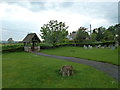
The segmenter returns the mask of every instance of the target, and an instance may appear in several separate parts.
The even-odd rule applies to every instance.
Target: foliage
[[[104,36],[104,31],[107,29],[104,27],[99,27],[98,29],[97,38],[96,36],[97,41],[102,41]]]
[[[43,43],[39,43],[39,46],[42,46],[40,47],[45,46],[53,46],[53,45],[45,42]]]
[[[96,33],[92,33],[91,36],[91,41],[94,42],[96,41],[97,34]]]
[[[110,31],[106,30],[104,33],[103,38],[105,41],[109,41],[114,40],[114,34]]]
[[[51,44],[44,42],[43,42],[39,44],[41,50],[42,49],[48,49],[53,48],[55,47]]]
[[[68,34],[68,30],[67,32],[68,26],[64,25],[66,24],[62,22],[58,22],[57,20],[51,20],[48,24],[44,24],[43,27],[42,26],[40,30],[42,34],[41,35],[42,39],[46,40],[44,41],[51,44],[55,46],[56,44],[62,42],[63,40],[64,39],[65,39]]]
[[[82,42],[88,38],[89,38],[89,36],[87,32],[85,31],[88,30],[84,27],[80,27],[77,32],[77,34],[75,40],[79,40],[77,41]]]
[[[12,44],[2,44],[2,50],[8,50],[18,48],[23,47],[23,43],[14,43]]]
[[[114,79],[100,71],[93,68],[89,66],[81,64],[70,62],[63,60],[57,59],[41,56],[36,55],[31,53],[19,52],[14,52],[16,53],[11,53],[3,54],[2,57],[3,58],[2,63],[3,70],[2,71],[2,88],[118,88],[118,82]],[[73,76],[67,77],[62,77],[59,73],[60,68],[64,65],[72,65],[75,71],[75,73]]]
[[[95,41],[95,36],[94,35],[96,34],[97,35],[96,38],[97,41],[111,41],[116,40],[117,41],[118,40],[119,42],[119,37],[120,35],[119,34],[120,24],[117,24],[113,26],[109,26],[107,30],[106,28],[102,26],[96,29],[94,29],[92,34],[94,34],[93,37],[91,34],[91,40],[93,41]],[[92,39],[93,39],[94,40],[92,40]]]
[[[117,24],[113,27],[115,27],[115,40],[119,42],[120,45],[120,24]]]

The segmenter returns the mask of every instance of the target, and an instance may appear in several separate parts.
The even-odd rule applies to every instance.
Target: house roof
[[[77,34],[77,32],[74,32],[70,34],[69,37],[73,39],[75,39]]]
[[[31,33],[27,35],[23,40],[23,42],[32,42],[33,40],[34,37],[36,42],[37,41],[40,42],[40,40],[36,34],[37,33]]]

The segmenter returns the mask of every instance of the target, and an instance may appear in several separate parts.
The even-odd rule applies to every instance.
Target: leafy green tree
[[[96,29],[93,29],[93,33],[97,34],[97,33]]]
[[[83,27],[80,27],[77,32],[75,40],[79,40],[77,41],[82,42],[90,38],[89,37],[89,36],[87,32],[86,33],[87,28]]]
[[[104,33],[104,38],[102,38],[106,41],[109,41],[114,40],[114,36],[111,31],[106,30]]]
[[[92,33],[91,36],[91,41],[94,42],[96,41],[97,34],[96,33]]]
[[[112,33],[115,37],[116,32],[117,33],[115,29],[115,26],[110,26],[107,30],[111,32],[112,32]]]
[[[98,41],[102,41],[104,36],[104,32],[106,29],[106,28],[101,26],[101,27],[98,28],[98,31],[96,39]]]
[[[49,20],[51,21],[47,24],[44,24],[43,27],[42,26],[40,30],[41,34],[41,38],[45,40],[44,41],[51,44],[55,46],[57,43],[61,43],[63,40],[64,39],[65,39],[68,34],[68,30],[67,32],[68,26],[64,25],[66,24],[62,22],[58,22],[57,20]]]
[[[109,30],[107,31],[110,31],[114,37],[115,42],[116,41],[119,41],[120,43],[120,24],[115,24],[117,25],[111,26],[107,29]]]
[[[119,42],[120,45],[120,24],[116,24],[115,27],[115,40]]]

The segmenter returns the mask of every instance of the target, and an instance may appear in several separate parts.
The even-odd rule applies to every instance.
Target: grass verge
[[[109,48],[99,48],[85,49],[81,47],[58,47],[60,48],[50,49],[44,49],[39,52],[41,52],[54,55],[66,56],[79,58],[98,61],[114,64],[117,65],[120,65],[120,63],[118,63],[118,48],[114,50],[113,50]]]

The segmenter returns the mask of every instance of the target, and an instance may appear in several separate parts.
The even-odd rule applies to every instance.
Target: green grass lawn
[[[2,59],[2,66],[3,70],[2,77],[3,81],[2,82],[3,88],[118,88],[118,83],[116,80],[100,71],[93,68],[92,67],[76,63],[66,61],[57,59],[49,58],[50,57],[39,56],[34,54],[22,52],[16,52],[12,53],[7,53],[3,54]],[[66,76],[64,77],[59,74],[59,69],[64,65],[71,65],[74,67],[75,73],[73,76],[68,77]]]
[[[46,49],[39,51],[41,52],[49,54],[56,55],[67,56],[80,58],[85,59],[99,61],[105,62],[113,64],[120,65],[120,63],[118,63],[118,49],[113,50],[109,48],[99,48],[85,49],[81,47],[58,47],[60,48],[50,49]]]

